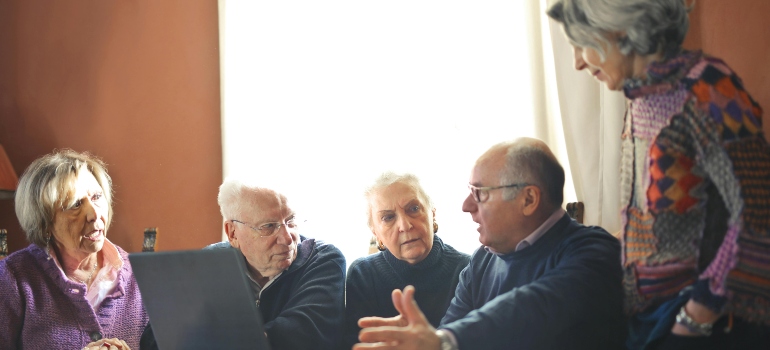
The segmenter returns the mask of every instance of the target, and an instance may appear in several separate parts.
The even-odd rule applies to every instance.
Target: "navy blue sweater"
[[[357,342],[360,329],[357,324],[358,319],[367,316],[391,317],[399,314],[392,303],[391,292],[395,289],[402,289],[408,285],[416,286],[415,299],[432,326],[438,326],[452,299],[459,279],[460,271],[468,264],[469,256],[443,243],[439,237],[434,235],[433,246],[428,256],[422,261],[414,265],[398,259],[388,250],[357,259],[349,266],[346,289],[346,312],[344,349],[349,349]]]
[[[342,324],[344,320],[344,300],[345,260],[340,250],[335,246],[301,236],[297,249],[297,256],[288,269],[262,291],[259,308],[272,350],[329,349],[338,349],[342,335]],[[158,350],[151,326],[148,324],[142,336],[140,346],[141,350]],[[227,241],[208,245],[205,249],[234,249]]]
[[[344,300],[345,260],[340,250],[335,246],[311,239],[302,237],[297,249],[297,256],[292,265],[261,292],[259,307],[272,350],[318,349],[336,349],[341,339],[344,316]],[[203,249],[231,248],[229,241],[208,246]]]
[[[520,251],[498,256],[480,247],[473,255],[468,268],[463,271],[452,303],[441,323],[441,327],[453,332],[461,349],[584,349],[589,350],[622,348],[625,331],[625,325],[622,309],[622,274],[620,262],[620,248],[618,240],[599,227],[585,227],[565,215],[533,245]]]

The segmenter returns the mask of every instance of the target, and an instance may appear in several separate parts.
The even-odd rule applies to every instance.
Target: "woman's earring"
[[[378,239],[377,240],[377,247],[379,251],[385,251],[386,249],[383,243]]]
[[[46,248],[47,260],[51,260],[50,249],[51,234],[49,233],[47,237],[46,238]]]
[[[438,225],[437,222],[434,221],[433,225],[434,231],[434,233],[437,233],[438,229]]]

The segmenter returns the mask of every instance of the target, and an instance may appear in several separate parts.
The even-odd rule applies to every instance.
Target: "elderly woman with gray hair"
[[[416,289],[415,298],[428,320],[434,327],[438,326],[451,302],[462,270],[469,263],[469,256],[456,250],[442,241],[436,234],[438,227],[435,217],[436,210],[428,196],[421,186],[417,177],[411,174],[397,174],[388,172],[383,174],[364,192],[367,205],[368,224],[377,241],[380,252],[355,260],[348,269],[346,288],[345,348],[349,349],[358,342],[359,327],[357,322],[360,318],[369,316],[390,317],[399,315],[392,302],[391,294],[394,289],[401,289],[412,284]]]
[[[621,197],[623,224],[623,265],[625,272],[626,308],[630,316],[628,347],[632,349],[690,348],[705,349],[770,349],[770,195],[770,150],[762,131],[762,109],[745,90],[740,79],[723,61],[699,52],[682,50],[681,46],[688,29],[688,6],[681,0],[557,0],[548,11],[549,16],[560,23],[574,48],[575,69],[585,70],[612,90],[622,90],[630,101],[622,139]]]
[[[15,198],[15,206],[17,217],[31,244],[25,249],[15,252],[0,262],[0,349],[82,349],[138,349],[141,334],[148,321],[137,284],[128,261],[126,252],[105,238],[112,216],[112,195],[111,180],[102,162],[89,154],[63,150],[42,157],[34,161],[22,175]]]

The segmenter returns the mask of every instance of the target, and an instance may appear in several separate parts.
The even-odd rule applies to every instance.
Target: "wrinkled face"
[[[581,47],[573,44],[573,48],[575,69],[580,70],[585,70],[595,78],[606,85],[608,89],[615,91],[621,90],[626,79],[633,77],[634,71],[634,66],[632,57],[625,55],[621,53],[617,44],[617,40],[610,38],[610,45],[604,45],[606,59],[602,61],[598,51],[589,47]]]
[[[521,190],[513,200],[507,201],[503,199],[504,189],[496,189],[488,192],[488,198],[479,204],[470,192],[463,203],[462,210],[471,214],[473,221],[478,223],[479,240],[481,244],[490,248],[499,253],[507,253],[513,251],[516,245],[526,236],[517,230],[523,219],[522,211]],[[505,148],[496,150],[491,150],[479,159],[472,171],[469,183],[479,187],[500,186],[500,175],[505,165]]]
[[[102,249],[105,238],[105,229],[108,218],[108,204],[101,187],[91,172],[83,167],[77,176],[73,176],[71,188],[62,203],[62,208],[57,208],[54,213],[52,236],[60,250],[65,254],[81,259]]]
[[[236,248],[241,250],[250,266],[250,270],[258,272],[261,277],[272,277],[289,268],[296,257],[299,234],[296,228],[289,228],[285,225],[281,225],[277,232],[269,236],[263,237],[259,235],[268,233],[253,230],[269,223],[279,223],[283,224],[294,217],[295,213],[289,206],[285,197],[271,190],[262,190],[254,194],[254,204],[252,208],[243,211],[238,219],[246,224],[231,222],[226,223],[226,228],[231,245]]]
[[[426,203],[419,195],[415,188],[407,184],[397,182],[373,192],[369,198],[371,210],[372,230],[375,235],[395,257],[410,264],[415,264],[423,260],[430,253],[433,243],[433,224],[435,209],[428,208]]]

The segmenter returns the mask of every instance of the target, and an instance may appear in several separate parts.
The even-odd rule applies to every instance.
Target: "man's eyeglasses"
[[[483,202],[487,200],[489,196],[489,191],[497,189],[506,188],[512,188],[525,187],[531,185],[527,183],[517,183],[513,184],[500,186],[479,187],[469,184],[468,187],[477,203]]]
[[[257,227],[252,226],[245,222],[237,220],[232,219],[231,221],[243,224],[259,234],[262,237],[266,237],[271,236],[278,232],[282,226],[286,226],[287,230],[297,228],[299,221],[296,217],[292,217],[283,223],[275,222],[271,222],[265,223]]]

